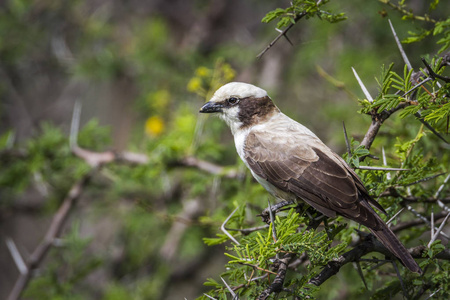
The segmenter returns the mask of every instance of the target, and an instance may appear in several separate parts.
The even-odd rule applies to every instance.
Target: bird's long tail
[[[418,272],[416,273],[422,274],[422,270],[404,246],[398,239],[396,236],[384,222],[380,220],[384,226],[379,230],[374,230],[369,228],[372,232],[379,240],[383,245],[389,249],[391,253],[395,255],[407,268],[413,272]]]

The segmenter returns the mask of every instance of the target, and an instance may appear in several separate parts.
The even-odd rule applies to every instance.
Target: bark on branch
[[[34,270],[37,269],[45,257],[52,245],[55,239],[59,236],[72,208],[82,194],[84,188],[91,178],[95,168],[73,185],[54,216],[50,226],[44,238],[26,261],[26,269],[21,273],[16,281],[14,286],[9,295],[7,300],[17,300],[28,284]]]

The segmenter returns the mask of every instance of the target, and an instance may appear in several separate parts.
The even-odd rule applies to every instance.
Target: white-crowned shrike
[[[365,226],[411,271],[421,273],[421,269],[403,245],[374,210],[371,205],[384,212],[384,208],[371,197],[360,179],[341,157],[335,153],[328,147],[310,130],[282,113],[272,101],[265,90],[250,84],[233,82],[223,86],[216,91],[211,100],[201,107],[200,113],[217,113],[229,126],[233,135],[237,152],[256,180],[269,192],[279,200],[295,201],[302,200],[326,216],[333,217],[340,215]]]

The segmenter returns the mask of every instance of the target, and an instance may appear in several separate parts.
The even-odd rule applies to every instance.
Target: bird
[[[250,171],[253,177],[271,194],[279,201],[303,201],[327,217],[334,217],[340,215],[367,227],[389,251],[401,261],[411,272],[422,273],[421,269],[405,247],[377,213],[372,206],[386,214],[382,206],[372,198],[361,180],[351,167],[337,154],[327,146],[309,129],[281,112],[264,89],[251,84],[240,82],[230,82],[219,88],[213,95],[211,99],[200,108],[199,113],[216,113],[231,129],[238,155]]]

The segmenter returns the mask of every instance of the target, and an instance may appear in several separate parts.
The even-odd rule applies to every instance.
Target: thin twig
[[[421,112],[416,112],[414,115],[421,123],[427,127],[430,131],[447,144],[449,144],[449,142],[439,133],[426,121],[425,120],[420,113]]]
[[[429,65],[425,59],[426,58],[421,58],[421,59],[425,66],[428,72],[430,77],[435,78],[441,79],[447,83],[449,83],[450,81],[450,77],[443,76],[438,74],[434,72],[430,65]]]
[[[404,186],[405,187],[413,185],[418,183],[427,181],[443,175],[447,173],[441,173],[434,175],[430,176],[420,179],[408,184],[402,186]]]
[[[292,23],[281,32],[279,34],[262,52],[257,55],[258,60],[259,59],[276,43],[281,37],[286,35],[286,34],[296,23],[299,20],[307,14],[304,10],[304,12],[302,12],[294,18],[294,23]]]

